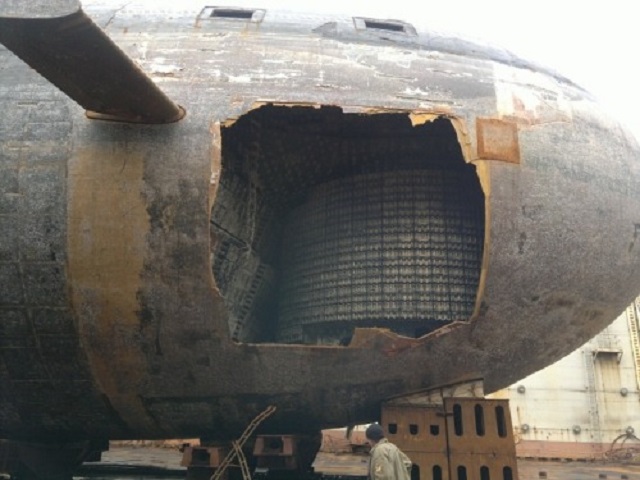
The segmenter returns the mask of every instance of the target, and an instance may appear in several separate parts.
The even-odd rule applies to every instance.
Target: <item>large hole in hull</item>
[[[451,120],[442,117],[423,125],[413,126],[407,113],[346,114],[338,107],[311,108],[268,105],[249,112],[222,130],[222,173],[211,217],[213,274],[228,309],[230,334],[235,341],[347,345],[356,327],[383,327],[406,336],[419,337],[454,321],[467,320],[473,312],[479,283],[484,241],[484,197],[473,165],[465,163]]]

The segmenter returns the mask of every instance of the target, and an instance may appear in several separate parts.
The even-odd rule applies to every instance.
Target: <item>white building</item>
[[[509,398],[518,456],[523,457],[558,458],[593,458],[605,455],[637,455],[640,451],[640,442],[635,434],[640,435],[640,343],[638,338],[640,310],[640,298],[605,330],[574,352],[552,365],[489,397],[496,398]]]

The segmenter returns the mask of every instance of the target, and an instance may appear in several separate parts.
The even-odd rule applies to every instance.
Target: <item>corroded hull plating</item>
[[[194,436],[223,439],[236,435],[251,417],[272,403],[279,408],[264,430],[294,432],[372,420],[382,399],[446,383],[482,377],[489,392],[505,386],[570,352],[613,320],[640,291],[640,152],[634,139],[600,111],[589,95],[565,79],[501,52],[442,37],[364,29],[351,19],[267,13],[259,21],[204,17],[199,7],[171,13],[134,5],[86,5],[84,10],[188,113],[179,123],[150,126],[89,121],[79,107],[4,48],[0,50],[0,298],[0,437],[43,441],[94,438],[152,438]],[[376,330],[357,331],[348,347],[234,343],[231,339],[227,309],[211,271],[210,217],[224,163],[223,129],[263,104],[287,107],[328,105],[364,115],[399,113],[418,126],[443,117],[454,127],[465,162],[474,164],[484,195],[484,246],[478,289],[473,314],[421,338],[404,338]]]

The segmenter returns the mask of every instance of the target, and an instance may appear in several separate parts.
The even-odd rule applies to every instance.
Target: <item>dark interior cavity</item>
[[[222,131],[222,174],[211,218],[213,275],[228,308],[230,333],[235,341],[347,345],[356,327],[381,327],[416,338],[457,320],[468,320],[473,311],[479,282],[484,236],[484,197],[473,165],[465,164],[452,122],[445,118],[414,127],[406,113],[346,114],[338,107],[309,107],[265,106],[247,113]]]

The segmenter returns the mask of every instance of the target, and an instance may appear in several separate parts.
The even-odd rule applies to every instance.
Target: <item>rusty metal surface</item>
[[[478,158],[485,160],[497,160],[519,164],[520,162],[520,150],[518,140],[518,128],[516,123],[499,119],[476,118],[476,127]]]
[[[441,406],[394,406],[387,405],[383,406],[381,424],[385,431],[388,439],[406,453],[417,468],[421,479],[437,478],[438,471],[442,479],[449,479],[449,456],[446,421],[444,410]]]
[[[520,440],[516,445],[516,450],[518,458],[549,459],[591,460],[602,459],[604,455],[610,448],[611,444],[601,444],[590,442],[579,442],[544,440]]]
[[[435,403],[428,406],[411,404],[397,405],[384,404],[382,410],[382,424],[389,440],[405,452],[418,467],[422,479],[430,478],[436,469],[448,478],[462,478],[465,472],[468,479],[493,478],[503,478],[503,474],[511,473],[513,479],[517,479],[516,451],[511,425],[508,401],[477,398],[457,398],[445,397],[439,404]],[[505,416],[501,429],[497,428],[495,410],[496,406],[502,408]],[[475,416],[479,406],[481,415]],[[456,406],[461,409],[456,413]]]
[[[411,452],[436,453],[446,455],[448,450],[447,441],[447,428],[443,407],[411,407],[403,406],[399,407],[384,405],[382,413],[382,425],[390,441],[395,444],[404,451],[413,459]]]
[[[430,480],[434,478],[441,478],[442,480],[457,479],[457,475],[450,476],[449,465],[449,456],[446,454],[435,453],[431,452],[427,453],[419,452],[412,452],[407,453],[414,465],[414,470],[416,467],[421,480]]]
[[[449,449],[452,454],[483,454],[506,455],[515,458],[515,445],[508,400],[467,399],[450,398],[445,400],[445,409],[447,417],[447,433]],[[459,424],[456,419],[456,406],[460,407]],[[500,409],[503,414],[501,418],[497,415]]]
[[[450,474],[459,479],[463,470],[469,478],[506,478],[519,479],[516,457],[516,450],[508,401],[464,398],[448,398],[443,401],[447,417],[447,432]]]
[[[495,456],[484,454],[466,454],[458,453],[450,455],[450,470],[451,478],[457,479],[464,478],[464,473],[469,480],[500,479],[505,479],[522,480],[518,473],[515,457],[500,456],[500,455]]]
[[[301,432],[376,419],[381,400],[464,379],[485,377],[487,392],[507,385],[571,351],[616,317],[640,290],[640,254],[634,235],[640,209],[638,145],[579,88],[558,76],[520,67],[530,65],[498,52],[473,53],[469,45],[440,41],[422,33],[392,46],[371,32],[360,34],[340,19],[292,18],[267,12],[259,27],[218,20],[195,27],[198,8],[169,16],[135,2],[125,8],[86,5],[86,12],[189,113],[180,123],[154,126],[89,122],[78,107],[8,51],[0,49],[0,103],[5,113],[0,120],[0,382],[0,430],[3,436],[56,441],[89,438],[158,438],[207,435],[230,440],[266,405],[277,404],[279,412],[264,425],[262,432]],[[408,116],[449,110],[465,159],[475,165],[485,197],[484,255],[475,315],[450,329],[419,339],[382,341],[394,354],[380,356],[374,340],[360,348],[233,344],[226,309],[211,272],[210,209],[221,172],[216,124],[240,117],[264,99],[311,105],[357,106],[360,112],[387,107]],[[518,127],[520,164],[478,160],[475,119],[511,116],[524,110],[533,120]],[[511,103],[521,89],[540,101],[536,108]],[[549,84],[537,83],[542,76],[551,84],[559,103],[547,100]],[[100,268],[87,269],[86,260],[93,259]]]

